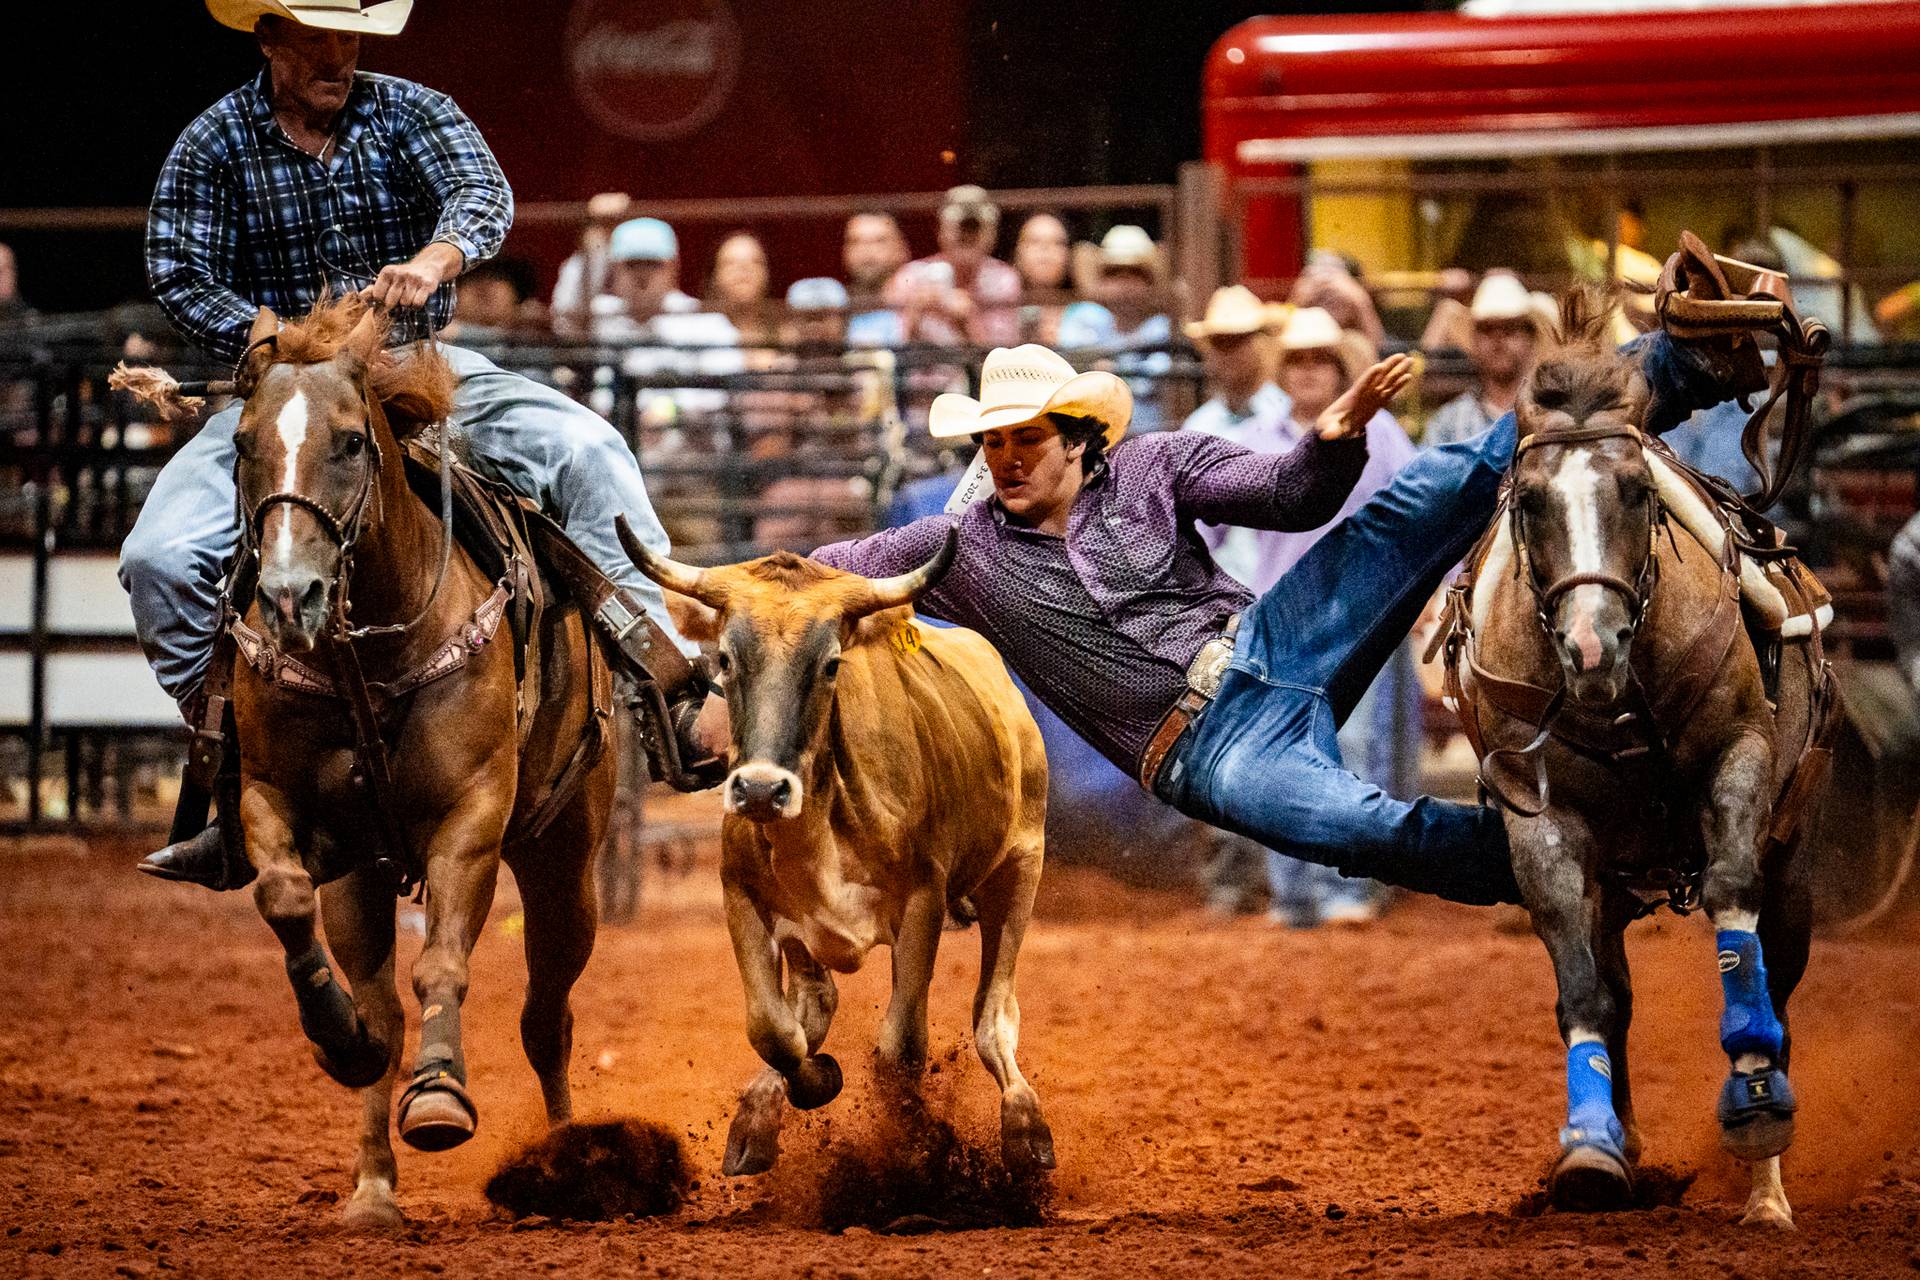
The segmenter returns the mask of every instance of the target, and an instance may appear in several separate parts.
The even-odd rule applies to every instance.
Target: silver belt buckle
[[[1212,699],[1220,687],[1234,651],[1234,642],[1225,635],[1213,637],[1204,643],[1190,664],[1186,676],[1188,687],[1206,699]]]

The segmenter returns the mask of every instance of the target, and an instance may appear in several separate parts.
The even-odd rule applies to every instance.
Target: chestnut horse
[[[1570,344],[1543,358],[1517,403],[1519,438],[1507,499],[1478,565],[1471,605],[1456,597],[1450,659],[1487,791],[1503,802],[1517,883],[1558,978],[1558,1025],[1566,1045],[1569,1112],[1551,1190],[1562,1208],[1611,1208],[1627,1204],[1640,1147],[1626,1062],[1631,993],[1623,936],[1627,924],[1656,905],[1702,906],[1716,929],[1725,1003],[1719,1032],[1732,1069],[1717,1105],[1724,1148],[1753,1167],[1746,1221],[1792,1225],[1777,1159],[1792,1141],[1795,1103],[1788,1082],[1787,1003],[1809,959],[1811,853],[1794,819],[1826,781],[1815,737],[1830,702],[1818,631],[1780,641],[1773,685],[1746,627],[1733,528],[1713,551],[1670,516],[1686,504],[1670,454],[1641,432],[1650,393],[1635,364],[1604,340],[1605,300],[1578,294],[1565,305]]]
[[[419,1149],[443,1150],[472,1136],[478,1113],[466,1092],[460,1027],[470,954],[488,913],[503,856],[523,897],[528,985],[520,1023],[523,1046],[539,1080],[550,1125],[569,1120],[570,990],[591,953],[597,921],[592,872],[615,792],[617,752],[605,749],[531,835],[517,829],[546,799],[581,743],[598,731],[593,669],[606,667],[576,607],[550,603],[534,632],[543,661],[526,676],[540,691],[526,723],[498,590],[407,483],[402,437],[447,416],[454,384],[450,369],[429,347],[402,362],[384,349],[385,317],[349,297],[284,327],[264,308],[255,322],[238,389],[246,400],[236,433],[236,481],[245,529],[241,555],[257,558],[256,592],[233,602],[246,661],[235,662],[233,693],[242,775],[240,813],[258,908],[283,945],[303,1028],[327,1074],[362,1091],[364,1119],[347,1222],[370,1228],[400,1223],[389,1116],[406,1027],[395,984],[395,882],[385,865],[409,856],[425,888],[426,939],[411,976],[423,1014],[418,1058],[398,1113],[401,1136]],[[375,723],[394,767],[387,788],[370,781],[348,698],[353,666],[374,691]],[[340,989],[316,932],[316,907],[352,995]]]

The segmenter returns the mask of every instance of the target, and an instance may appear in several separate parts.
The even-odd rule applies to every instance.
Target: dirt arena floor
[[[439,1156],[402,1150],[400,1198],[411,1225],[395,1237],[354,1237],[339,1227],[359,1107],[307,1059],[275,945],[247,897],[158,885],[132,872],[133,850],[48,841],[0,849],[0,1276],[666,1275],[805,1276],[1214,1275],[1859,1277],[1920,1272],[1920,932],[1821,944],[1795,1006],[1802,1136],[1786,1167],[1800,1228],[1789,1236],[1734,1226],[1744,1178],[1718,1150],[1710,1110],[1725,1065],[1716,1043],[1718,987],[1707,925],[1665,917],[1636,929],[1635,1076],[1649,1152],[1645,1209],[1598,1217],[1539,1212],[1538,1190],[1564,1104],[1548,967],[1534,938],[1497,932],[1488,913],[1417,903],[1365,932],[1288,933],[1254,920],[1220,925],[1178,898],[1122,888],[1089,871],[1052,870],[1022,963],[1023,1061],[1047,1108],[1062,1158],[1043,1226],[900,1234],[819,1226],[833,1150],[860,1138],[870,1041],[887,985],[884,955],[842,986],[841,1015],[828,1044],[848,1067],[848,1093],[823,1112],[788,1118],[783,1168],[759,1180],[724,1180],[717,1171],[732,1098],[754,1067],[709,867],[654,886],[636,924],[606,930],[578,992],[574,1079],[581,1118],[636,1116],[683,1133],[696,1187],[684,1209],[665,1218],[586,1225],[498,1217],[480,1189],[512,1149],[539,1134],[537,1091],[514,1032],[522,969],[510,881],[477,952],[466,1038],[482,1128],[467,1147]],[[948,934],[933,994],[933,1040],[943,1064],[932,1091],[965,1133],[991,1142],[997,1101],[964,1030],[977,953],[972,936]]]

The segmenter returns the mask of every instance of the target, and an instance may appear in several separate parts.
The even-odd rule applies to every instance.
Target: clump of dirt
[[[656,1216],[674,1211],[684,1202],[692,1181],[681,1138],[658,1124],[630,1119],[561,1126],[511,1156],[484,1186],[489,1201],[518,1219],[535,1215],[561,1220],[601,1221],[628,1216]]]
[[[1048,1173],[1017,1174],[1007,1168],[998,1151],[997,1133],[990,1147],[964,1132],[951,1118],[952,1099],[938,1089],[943,1077],[937,1074],[927,1081],[936,1091],[878,1080],[871,1096],[853,1113],[851,1125],[837,1124],[824,1135],[819,1150],[782,1163],[778,1177],[794,1192],[800,1179],[814,1185],[808,1191],[780,1196],[807,1225],[838,1233],[855,1226],[895,1234],[1045,1225],[1051,1208],[1052,1182]]]
[[[1625,1211],[1642,1211],[1678,1206],[1699,1175],[1695,1172],[1669,1169],[1661,1166],[1647,1165],[1634,1168],[1632,1201]],[[1522,1218],[1536,1217],[1554,1209],[1547,1180],[1543,1177],[1533,1190],[1522,1196],[1509,1209],[1510,1216]]]

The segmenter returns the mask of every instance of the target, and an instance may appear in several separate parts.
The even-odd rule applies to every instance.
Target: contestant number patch
[[[912,622],[903,624],[892,632],[888,640],[894,650],[904,656],[909,656],[920,650],[921,642],[917,628]]]

